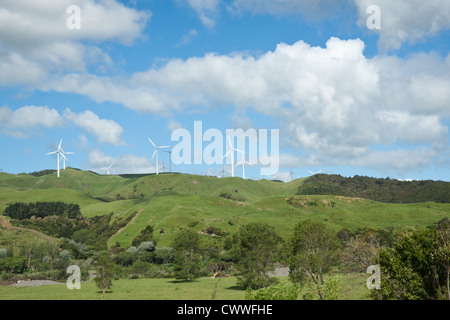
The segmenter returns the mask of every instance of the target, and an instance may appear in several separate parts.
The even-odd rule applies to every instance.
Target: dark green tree
[[[381,286],[380,290],[372,290],[372,297],[390,300],[415,300],[438,299],[450,299],[450,257],[449,234],[449,223],[439,225],[435,228],[421,230],[417,230],[409,234],[403,235],[394,245],[392,249],[382,249],[379,253],[375,263],[380,267],[381,273]]]
[[[275,278],[268,277],[268,272],[274,270],[275,259],[279,252],[278,247],[281,242],[281,238],[272,226],[262,223],[254,222],[242,227],[239,231],[233,238],[233,255],[236,261],[236,267],[240,274],[238,282],[242,287],[256,289],[263,288],[275,283]]]
[[[146,228],[141,231],[139,235],[135,237],[132,241],[132,246],[138,247],[142,242],[147,242],[152,241],[155,245],[156,247],[156,242],[153,237],[153,227],[149,225]]]
[[[173,270],[175,278],[189,281],[193,281],[200,275],[202,266],[201,264],[200,245],[200,239],[198,234],[194,231],[186,229],[182,229],[176,236],[173,242],[172,246],[174,250],[174,257]]]
[[[340,244],[337,235],[324,224],[320,222],[315,222],[306,220],[299,223],[295,226],[294,233],[290,241],[290,255],[288,261],[290,272],[290,280],[303,286],[306,284],[317,294],[319,299],[326,299],[324,276],[338,261],[338,251]]]

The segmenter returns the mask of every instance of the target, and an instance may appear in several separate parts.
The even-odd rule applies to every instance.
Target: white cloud
[[[100,143],[108,143],[116,145],[121,145],[125,143],[122,138],[123,128],[113,120],[105,119],[100,119],[96,114],[89,110],[83,112],[78,114],[73,112],[69,109],[66,109],[62,116],[58,111],[47,106],[25,106],[15,110],[5,106],[0,108],[0,123],[1,133],[9,135],[16,138],[24,138],[28,137],[30,131],[42,128],[55,128],[60,127],[68,122],[74,124],[79,127],[96,136]],[[87,140],[85,136],[81,134],[80,141],[81,145],[87,145]]]
[[[194,38],[198,35],[198,33],[195,29],[191,29],[189,32],[182,36],[178,45],[176,46],[183,46],[189,44],[193,39]]]
[[[353,0],[358,10],[360,18],[359,23],[361,27],[365,27],[368,16],[367,9],[370,5],[378,5],[381,10],[381,24],[379,44],[379,48],[383,51],[399,49],[404,43],[409,42],[413,43],[438,34],[440,31],[450,29],[450,2],[447,0],[435,0],[431,1],[413,0]]]
[[[302,163],[345,165],[351,162],[358,162],[371,154],[374,146],[379,146],[397,149],[407,145],[406,151],[386,155],[405,155],[410,152],[410,158],[403,162],[415,169],[424,148],[434,155],[447,145],[448,128],[442,120],[449,115],[450,88],[450,56],[445,59],[432,53],[416,55],[403,59],[397,57],[379,56],[370,59],[364,56],[364,42],[358,39],[346,40],[330,38],[325,47],[313,47],[302,41],[292,44],[279,44],[276,49],[257,56],[240,53],[226,55],[208,54],[202,57],[193,57],[186,60],[174,59],[159,67],[154,67],[126,78],[114,78],[75,73],[54,80],[43,89],[64,92],[74,92],[88,96],[97,102],[112,101],[139,112],[153,112],[170,118],[173,113],[200,109],[207,110],[234,105],[238,115],[241,109],[252,109],[257,113],[269,116],[279,121],[283,143],[292,149],[302,152]],[[84,125],[85,129],[95,133],[100,139],[114,144],[121,140],[119,127],[112,126],[114,134],[105,134],[103,130],[95,132],[95,125]],[[85,113],[82,118],[87,117],[94,123],[101,120]],[[373,159],[382,159],[383,151],[378,151]],[[87,122],[79,120],[79,126]]]
[[[53,128],[61,126],[63,122],[63,119],[55,109],[51,109],[47,106],[25,106],[15,110],[5,106],[0,109],[0,121],[1,133],[12,136],[13,137],[22,139],[28,137],[30,130],[38,129],[42,127],[47,128]]]
[[[78,114],[74,113],[68,109],[66,109],[63,114],[65,119],[73,123],[91,133],[95,135],[100,143],[109,143],[115,145],[120,145],[124,144],[122,137],[123,129],[120,125],[113,121],[108,119],[101,119],[95,114],[91,111],[88,110]]]
[[[207,28],[211,28],[215,27],[216,21],[219,11],[220,0],[176,0],[177,2],[185,4],[195,11],[199,17],[203,25],[207,27]]]
[[[70,0],[48,1],[19,0],[15,1],[7,0],[0,4],[0,75],[0,84],[7,85],[25,84],[34,85],[43,81],[53,73],[61,73],[69,71],[85,71],[87,66],[93,64],[100,66],[109,67],[111,60],[108,55],[90,43],[109,41],[113,41],[128,45],[140,37],[143,29],[150,17],[150,13],[138,11],[127,7],[114,0]],[[66,20],[69,16],[66,12],[67,7],[74,4],[80,6],[81,22],[81,29],[69,30],[66,25]]]
[[[91,170],[100,173],[104,174],[107,172],[103,168],[109,167],[112,163],[113,165],[110,170],[110,174],[123,174],[154,173],[157,168],[145,157],[141,157],[133,155],[125,154],[118,157],[114,157],[105,155],[102,151],[96,149],[89,152],[89,166]]]

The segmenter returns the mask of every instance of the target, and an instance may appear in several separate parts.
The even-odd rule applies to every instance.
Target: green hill
[[[450,217],[450,204],[422,197],[423,201],[409,201],[412,203],[386,203],[375,201],[357,194],[348,195],[335,190],[329,194],[313,194],[317,192],[302,192],[310,189],[317,177],[299,179],[286,183],[276,181],[260,180],[256,181],[237,178],[220,178],[205,176],[172,173],[132,175],[99,175],[92,172],[67,168],[58,179],[55,172],[49,171],[44,174],[24,174],[14,175],[0,172],[0,214],[12,202],[60,201],[78,204],[83,215],[87,217],[100,216],[113,213],[112,222],[118,219],[132,217],[128,223],[109,238],[108,245],[120,243],[122,247],[130,246],[132,240],[149,224],[154,228],[154,234],[159,246],[169,246],[178,227],[188,227],[201,233],[204,241],[214,243],[223,242],[225,238],[238,230],[240,226],[256,220],[274,225],[283,237],[289,237],[295,223],[305,219],[319,220],[328,224],[337,231],[343,228],[353,231],[366,227],[375,228],[393,228],[398,232],[429,225],[445,217]],[[215,233],[207,232],[214,229]]]
[[[297,193],[302,194],[331,195],[337,195],[353,197],[360,197],[388,203],[412,203],[425,202],[429,201],[443,203],[450,203],[450,182],[425,180],[417,181],[407,181],[393,180],[388,178],[384,179],[379,179],[360,176],[350,177],[346,178],[339,175],[335,175],[317,174],[308,179],[305,183],[299,186]]]

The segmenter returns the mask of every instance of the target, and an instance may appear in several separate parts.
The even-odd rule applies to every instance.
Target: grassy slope
[[[230,233],[236,232],[241,225],[254,221],[266,222],[274,226],[285,237],[289,235],[295,223],[304,219],[311,219],[325,222],[337,230],[345,227],[352,231],[364,227],[378,228],[392,226],[398,231],[428,225],[450,215],[450,204],[423,203],[413,204],[387,204],[369,200],[331,196],[295,196],[299,186],[303,184],[303,178],[287,183],[263,180],[255,181],[236,178],[223,178],[169,173],[156,175],[101,176],[94,173],[70,169],[61,172],[61,178],[56,178],[56,173],[40,177],[23,174],[15,175],[0,173],[0,213],[10,203],[18,201],[62,201],[79,204],[84,215],[93,216],[113,212],[117,214],[127,215],[133,212],[139,212],[135,219],[121,231],[110,239],[109,244],[119,243],[123,246],[129,246],[133,238],[149,224],[153,225],[159,246],[169,246],[177,228],[195,222],[199,222],[192,229],[200,231],[212,225]],[[212,243],[220,239],[205,235],[203,239]],[[219,196],[226,193],[236,200],[230,200]],[[293,200],[292,205],[287,201],[288,197]],[[164,228],[164,234],[159,233],[160,228]]]
[[[237,285],[237,277],[215,279],[211,278],[200,278],[193,282],[184,282],[171,279],[133,279],[113,280],[113,286],[103,295],[96,286],[94,282],[82,283],[80,290],[68,290],[65,284],[49,285],[37,287],[10,287],[0,286],[0,300],[4,299],[13,300],[211,300],[213,296],[217,300],[245,300],[245,291]],[[367,275],[363,274],[339,274],[332,276],[342,283],[342,291],[338,298],[341,300],[361,300],[368,299],[369,291],[366,286]],[[304,293],[308,292],[307,288],[303,288],[299,295],[300,300]],[[280,278],[280,281],[289,281],[285,278]]]

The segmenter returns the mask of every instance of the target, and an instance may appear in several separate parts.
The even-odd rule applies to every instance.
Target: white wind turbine
[[[46,153],[46,155],[57,154],[57,176],[59,179],[60,175],[60,155],[65,158],[67,157],[65,157],[61,147],[62,141],[62,139],[61,139],[57,150],[49,153]]]
[[[318,173],[322,172],[322,170],[315,172],[309,171],[309,170],[307,171],[313,175],[320,174]]]
[[[109,167],[102,168],[102,170],[106,170],[106,174],[109,175],[110,175],[110,170],[113,165],[113,163],[111,163]]]
[[[76,154],[73,152],[65,152],[62,148],[61,146],[61,154],[63,161],[63,168],[65,171],[66,167],[66,160],[68,161],[67,157],[66,156],[66,155],[71,154]]]
[[[246,153],[242,151],[234,148],[228,135],[228,140],[230,147],[229,151],[225,154],[224,158],[227,157],[231,152],[231,176],[234,177],[234,151],[240,152],[242,153]]]
[[[245,160],[245,152],[243,152],[242,160],[238,163],[237,162],[236,166],[242,165],[242,169],[243,179],[245,179],[245,166],[246,164],[252,166],[253,166],[253,165]]]
[[[154,146],[155,150],[153,154],[152,159],[156,156],[156,173],[158,176],[159,172],[158,155],[158,149],[167,148],[169,148],[169,146],[156,146],[150,138],[147,139],[151,142],[151,144]]]

